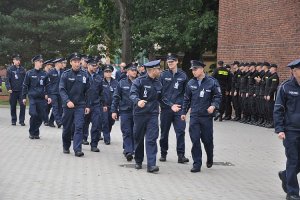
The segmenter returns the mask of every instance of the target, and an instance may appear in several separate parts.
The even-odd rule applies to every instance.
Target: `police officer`
[[[215,79],[206,75],[204,72],[204,68],[205,64],[200,61],[192,60],[191,65],[192,72],[194,76],[188,83],[185,92],[182,112],[181,119],[185,121],[187,112],[191,107],[190,120],[189,131],[192,144],[192,150],[191,150],[194,163],[191,172],[193,173],[201,171],[202,161],[202,153],[200,139],[204,145],[205,150],[207,155],[207,160],[206,164],[208,168],[211,168],[213,164],[213,150],[214,146],[213,141],[213,120],[212,120],[214,111],[219,108],[222,96],[220,87],[218,81]]]
[[[41,69],[43,64],[43,59],[42,55],[37,55],[32,58],[32,62],[34,65],[34,69],[30,70],[27,72],[24,80],[22,93],[24,106],[26,103],[26,97],[28,94],[29,102],[29,110],[30,118],[29,139],[40,139],[40,133],[39,129],[43,121],[43,117],[45,116],[46,98],[49,105],[51,102],[51,98],[49,98],[45,92],[46,91],[45,87],[47,83],[46,73]]]
[[[88,90],[88,95],[90,103],[90,113],[85,116],[84,133],[84,137],[83,141],[87,141],[89,129],[89,124],[92,123],[92,126],[90,131],[91,133],[91,142],[90,144],[92,153],[93,152],[100,152],[99,147],[98,149],[98,144],[100,137],[101,125],[102,124],[98,122],[101,120],[101,107],[100,103],[102,95],[102,81],[103,83],[102,77],[98,74],[96,73],[98,69],[98,65],[97,61],[93,59],[89,59],[87,62],[88,66],[88,74],[90,85],[89,92]]]
[[[279,77],[277,73],[277,65],[275,64],[271,64],[270,69],[270,77],[266,80],[265,93],[266,100],[267,104],[267,118],[265,126],[267,128],[272,128],[274,127],[273,118],[273,112],[276,94],[277,89],[279,84]]]
[[[19,119],[19,123],[21,126],[25,126],[24,119],[25,121],[25,113],[26,105],[22,103],[22,87],[25,76],[26,73],[24,68],[20,64],[21,60],[21,56],[18,54],[16,54],[12,56],[13,65],[8,68],[7,71],[6,78],[7,76],[6,82],[5,82],[8,93],[10,93],[10,97],[9,101],[10,103],[11,119],[11,123],[15,126],[17,121],[16,108],[17,102],[19,102],[20,108]]]
[[[178,163],[184,163],[189,161],[185,156],[185,131],[186,125],[185,121],[181,120],[181,115],[180,111],[182,107],[185,87],[188,81],[186,73],[177,67],[178,63],[178,56],[175,54],[169,53],[166,58],[169,69],[162,72],[160,77],[160,81],[163,87],[162,90],[163,102],[160,104],[161,106],[160,122],[161,132],[160,140],[161,154],[160,161],[165,162],[169,145],[168,144],[168,139],[171,125],[172,123],[176,134],[177,143],[176,148],[178,159]]]
[[[225,111],[225,108],[227,97],[229,94],[230,90],[229,90],[231,82],[230,73],[223,65],[224,63],[223,61],[219,61],[217,67],[211,76],[218,80],[219,83],[221,88],[222,94],[222,99],[219,110],[220,115],[218,115],[215,119],[216,121],[219,117],[219,121],[223,121],[223,115]]]
[[[114,69],[111,65],[106,65],[103,70],[104,71],[103,86],[103,118],[102,123],[103,121],[102,128],[103,132],[104,142],[106,145],[110,145],[111,141],[110,134],[115,121],[112,117],[111,108],[113,97],[114,92],[117,87],[118,83],[115,79],[112,78],[112,73]]]
[[[55,127],[54,122],[54,118],[53,111],[51,112],[52,107],[52,104],[48,104],[46,108],[46,112],[44,118],[44,125],[46,126]],[[46,73],[47,74],[49,73],[52,68],[53,70],[54,65],[53,61],[56,59],[50,59],[48,60],[47,60],[43,62],[44,70]],[[49,114],[51,115],[50,116],[49,118]],[[52,113],[50,114],[51,113],[50,112]]]
[[[250,121],[252,119],[250,118],[249,103],[247,94],[248,92],[248,78],[251,71],[249,71],[249,63],[245,62],[247,63],[244,63],[244,71],[241,78],[241,83],[240,88],[242,104],[243,117],[240,122],[242,123],[246,123]]]
[[[287,66],[291,68],[293,76],[292,78],[282,83],[279,87],[274,109],[274,117],[275,131],[280,139],[282,139],[287,159],[286,166],[286,171],[279,171],[279,176],[282,182],[283,189],[287,194],[286,199],[291,200],[300,200],[299,193],[299,186],[297,176],[300,170],[300,128],[300,103],[300,59],[299,59],[292,62]]]
[[[226,97],[225,108],[225,115],[224,120],[231,120],[232,118],[232,97],[230,92],[232,89],[233,76],[233,72],[232,72],[233,70],[229,64],[226,64],[225,67],[229,72],[229,76],[230,82],[228,88],[229,93],[228,94]]]
[[[71,145],[71,137],[73,133],[72,128],[74,123],[73,149],[77,158],[85,155],[82,151],[83,130],[84,122],[84,115],[89,113],[90,109],[88,108],[90,107],[89,102],[87,98],[87,94],[89,87],[89,81],[87,73],[80,68],[80,62],[81,56],[77,53],[73,53],[69,56],[71,67],[71,69],[67,70],[62,74],[61,79],[59,85],[59,90],[60,94],[63,104],[63,114],[62,118],[63,128],[62,138],[63,144],[63,153],[67,154],[71,153],[69,149]]]
[[[233,121],[239,121],[241,118],[241,113],[240,96],[240,84],[242,72],[241,71],[239,68],[240,63],[238,61],[234,61],[233,64],[233,76],[232,80],[231,93],[233,106],[235,113],[235,118],[233,118]]]
[[[59,129],[62,125],[62,103],[61,98],[59,92],[59,84],[61,76],[63,72],[63,66],[64,68],[63,62],[67,59],[63,58],[57,58],[52,61],[55,65],[54,69],[51,69],[47,75],[48,81],[49,82],[46,88],[48,94],[52,101],[51,103],[52,107],[52,113]],[[55,127],[54,123],[52,121],[48,123],[50,127]]]
[[[260,95],[259,95],[262,82],[263,77],[266,71],[262,70],[263,64],[259,62],[258,62],[256,66],[256,77],[254,77],[255,83],[253,96],[255,103],[255,108],[254,106],[253,111],[255,117],[255,121],[254,121],[250,124],[254,125],[258,125],[259,124],[261,120],[260,107]]]
[[[255,62],[251,62],[249,65],[249,72],[247,76],[247,89],[246,98],[247,104],[248,106],[244,109],[247,109],[249,114],[249,117],[246,123],[251,124],[255,123],[257,121],[256,110],[256,105],[254,93],[255,91],[255,76],[256,78],[258,74],[256,70],[256,64]]]
[[[117,121],[118,115],[120,115],[121,121],[121,128],[123,139],[123,148],[124,152],[123,152],[127,160],[127,161],[131,161],[133,159],[134,151],[134,145],[133,128],[134,124],[133,119],[133,102],[129,99],[130,94],[130,90],[132,85],[132,81],[137,77],[137,67],[131,63],[124,68],[127,72],[127,78],[122,79],[120,80],[116,89],[114,92],[113,98],[113,102],[111,108],[112,114],[112,118]]]
[[[135,169],[142,169],[142,163],[144,159],[144,138],[147,137],[145,142],[146,146],[147,162],[147,172],[151,173],[159,171],[159,167],[156,166],[157,144],[157,140],[159,133],[158,121],[159,107],[159,102],[161,99],[162,86],[158,78],[160,74],[160,60],[155,60],[144,64],[147,70],[147,75],[141,76],[134,80],[130,92],[130,98],[134,104],[134,130],[133,128],[135,147],[135,163],[136,161]]]
[[[146,71],[145,67],[143,65],[139,65],[137,69],[138,69],[138,72],[139,76],[143,76],[146,75],[147,72]]]

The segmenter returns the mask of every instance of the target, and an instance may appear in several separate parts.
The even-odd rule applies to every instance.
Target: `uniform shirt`
[[[7,78],[5,83],[6,85],[7,90],[18,91],[22,91],[23,83],[25,78],[26,72],[24,68],[25,67],[19,66],[19,68],[14,65],[13,65],[7,69],[7,73],[6,76]]]
[[[57,95],[59,95],[59,84],[61,76],[63,72],[63,70],[59,70],[58,72],[55,68],[53,69],[52,69],[48,72],[47,76],[48,80],[48,85],[47,83],[46,89],[48,94]]]
[[[257,77],[258,77],[262,80],[259,81],[256,81],[255,79],[255,89],[254,94],[259,95],[260,94],[260,90],[262,82],[263,76],[264,78],[265,72],[266,71],[261,70],[263,71],[258,72]]]
[[[102,105],[103,97],[103,78],[98,74],[97,73],[91,74],[88,72],[89,83],[90,85],[88,92],[88,99],[90,103],[88,103],[92,106],[100,105],[100,102]]]
[[[240,81],[240,93],[246,93],[248,88],[248,74],[251,72],[247,71],[249,72],[242,72],[242,75]]]
[[[207,112],[207,109],[211,106],[215,106],[215,109],[218,109],[221,101],[222,96],[219,84],[217,80],[211,77],[207,76],[205,76],[201,82],[201,83],[200,87],[197,78],[193,78],[188,82],[185,90],[183,107],[182,110],[182,114],[185,115],[188,111],[190,107],[191,109],[191,115],[206,116],[212,115]]]
[[[74,103],[75,107],[87,107],[91,106],[88,103],[87,98],[87,94],[89,87],[89,81],[88,76],[86,72],[82,70],[75,71],[71,69],[69,69],[62,73],[61,79],[59,85],[59,92],[62,99],[63,105],[63,107],[67,107],[67,103],[70,101]]]
[[[42,70],[40,70],[32,69],[27,72],[24,80],[22,92],[23,99],[26,99],[27,94],[29,98],[34,99],[45,99],[46,91],[46,89],[45,88],[48,82],[47,81],[46,74],[47,73]]]
[[[119,82],[115,91],[114,90],[113,99],[111,110],[114,113],[118,113],[118,110],[120,113],[131,112],[133,111],[133,103],[130,99],[130,90],[132,85],[132,81],[127,77],[119,81]]]
[[[146,71],[139,73],[139,76],[143,76],[147,74],[147,71]]]
[[[251,72],[251,70],[248,74],[247,79],[248,77],[247,84],[247,93],[249,93],[249,95],[253,95],[255,91],[255,80],[254,78],[258,76],[258,72],[256,71]]]
[[[159,112],[159,103],[161,102],[162,96],[162,85],[160,81],[156,78],[152,78],[147,74],[148,75],[138,77],[138,78],[133,81],[132,86],[130,92],[130,99],[133,101],[134,105],[134,113],[135,115],[148,114],[158,114]],[[139,100],[143,100],[147,101],[147,102],[143,108],[138,107],[138,101],[141,101]]]
[[[170,70],[166,70],[162,72],[159,79],[162,85],[162,94],[163,100],[162,98],[161,108],[163,109],[165,108],[169,108],[175,104],[178,104],[182,106],[184,97],[184,91],[188,80],[187,76],[185,72],[179,69],[178,69],[176,73],[175,74]]]
[[[261,81],[259,95],[261,96],[265,96],[265,90],[266,82],[268,79],[270,75],[270,72],[268,71],[266,72],[265,72],[263,77]]]
[[[300,131],[300,96],[300,86],[296,79],[294,77],[282,83],[278,90],[277,98],[276,99],[274,109],[274,119],[275,131],[276,133],[288,131]]]
[[[220,67],[216,69],[215,70],[212,75],[212,77],[213,77],[218,80],[219,83],[222,91],[230,91],[231,79],[230,75],[230,71],[226,70],[228,69],[224,67]]]
[[[102,83],[103,89],[103,106],[107,106],[110,107],[112,103],[114,91],[116,90],[118,83],[115,79],[111,78],[110,82],[109,82],[104,78]]]
[[[279,77],[277,73],[276,72],[272,74],[270,74],[270,77],[266,80],[265,91],[265,96],[270,96],[270,99],[274,99],[276,95],[275,94],[277,90],[279,83]]]
[[[242,73],[240,70],[236,70],[238,71],[235,71],[233,75],[232,82],[231,92],[239,92],[240,88],[240,85]]]

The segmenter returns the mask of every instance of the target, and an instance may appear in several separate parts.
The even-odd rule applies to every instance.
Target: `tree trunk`
[[[182,64],[182,68],[184,72],[185,71],[189,77],[190,79],[193,76],[191,71],[190,69],[191,63],[190,65],[190,60],[197,60],[201,59],[202,52],[200,50],[199,46],[195,46],[190,50],[185,52],[185,54],[183,58]]]
[[[123,62],[127,63],[132,62],[132,56],[131,41],[130,22],[129,16],[130,8],[130,0],[115,0],[115,4],[116,4],[120,14],[120,26],[122,37],[122,62]]]

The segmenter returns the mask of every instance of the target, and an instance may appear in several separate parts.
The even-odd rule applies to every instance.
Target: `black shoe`
[[[29,135],[29,139],[34,139],[35,137],[33,135]]]
[[[166,155],[161,155],[161,158],[160,156],[159,161],[164,162],[166,162]]]
[[[299,195],[287,195],[286,198],[286,200],[300,200],[300,199]]]
[[[64,149],[63,147],[63,153],[66,154],[70,154],[70,150],[68,149]]]
[[[142,169],[142,164],[136,163],[135,165],[135,169]]]
[[[217,112],[214,118],[214,121],[217,121],[220,117],[221,116],[219,112]]]
[[[21,126],[25,126],[25,123],[23,122],[20,123]]]
[[[89,145],[89,142],[87,140],[83,140],[82,143],[84,145]]]
[[[272,123],[267,124],[265,127],[268,128],[274,128],[274,124]]]
[[[213,161],[211,160],[207,160],[206,164],[207,168],[211,168],[213,165]]]
[[[62,124],[60,123],[58,123],[57,126],[59,128],[61,128]]]
[[[223,121],[223,117],[221,115],[219,118],[219,122],[222,122]]]
[[[223,119],[226,120],[231,120],[231,117],[229,116],[227,116]]]
[[[95,147],[91,147],[91,151],[94,152],[100,152],[99,148]]]
[[[279,170],[278,175],[282,183],[282,189],[283,189],[286,194],[287,192],[287,187],[286,183],[287,185],[286,180],[286,175],[284,171],[280,171]]]
[[[126,158],[128,162],[132,161],[133,157],[132,153],[127,153],[126,156]]]
[[[45,127],[46,126],[49,126],[49,123],[48,122],[44,122]]]
[[[189,160],[189,159],[184,156],[178,156],[178,163],[182,163],[182,164],[190,161]]]
[[[34,136],[34,139],[40,139],[40,136]]]
[[[76,152],[75,151],[75,155],[76,157],[80,157],[84,156],[84,153],[80,151]]]
[[[110,145],[110,141],[106,141],[104,142],[106,145]]]
[[[15,126],[16,126],[16,122],[12,122],[12,125]]]
[[[104,137],[100,136],[99,140],[103,140],[103,138]]]
[[[193,173],[200,172],[202,170],[199,168],[193,167],[190,171]]]
[[[147,167],[147,172],[151,173],[158,172],[159,171],[159,167],[157,166],[149,166],[151,167]]]
[[[57,127],[53,124],[55,123],[49,123],[49,125],[48,123],[49,127]]]

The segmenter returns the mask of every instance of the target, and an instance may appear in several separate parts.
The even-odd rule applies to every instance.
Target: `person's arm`
[[[139,79],[135,79],[132,84],[130,91],[130,98],[132,102],[133,102],[136,106],[140,100],[141,100],[139,96],[139,92],[140,84]]]
[[[62,101],[62,102],[66,102],[66,103],[70,102],[69,96],[68,96],[66,88],[67,88],[67,76],[66,78],[67,74],[65,73],[63,73],[60,80],[59,85],[59,91]]]
[[[219,83],[217,80],[215,80],[214,85],[212,92],[213,97],[212,98],[211,106],[213,106],[216,108],[214,109],[219,109],[219,106],[221,102],[222,96],[222,95]]]
[[[113,99],[111,107],[111,112],[114,113],[118,113],[119,105],[119,104],[121,100],[121,89],[122,91],[120,84],[120,82],[119,82],[113,94]]]
[[[22,92],[22,98],[24,102],[24,98],[26,103],[26,98],[28,93],[28,89],[30,85],[30,79],[29,72],[27,72],[24,79],[23,83]]]
[[[279,78],[277,74],[276,76],[275,76],[271,78],[272,80],[271,86],[268,92],[268,96],[271,96],[277,91],[279,83]]]
[[[7,70],[6,76],[6,80],[5,83],[7,91],[11,90],[11,83],[10,85],[11,79],[11,71],[9,67]]]
[[[286,102],[286,98],[285,94],[284,85],[281,85],[278,90],[276,99],[273,112],[274,124],[275,129],[275,133],[277,133],[277,134],[285,131],[284,126],[285,114]]]

